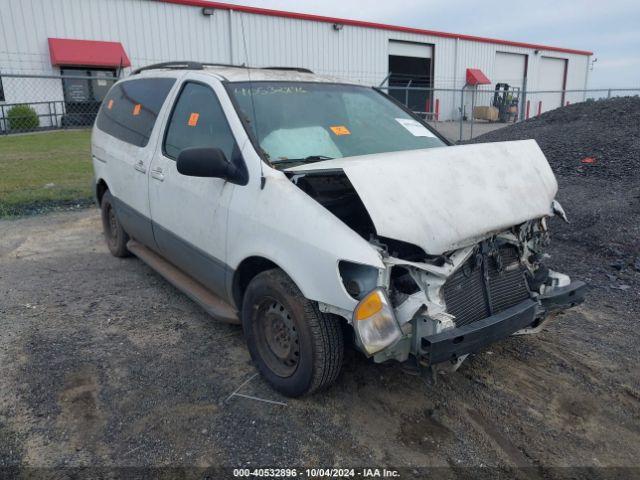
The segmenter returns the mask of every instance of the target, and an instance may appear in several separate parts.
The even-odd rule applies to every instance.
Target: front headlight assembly
[[[358,340],[365,353],[370,356],[392,345],[402,337],[402,333],[386,294],[383,288],[377,287],[370,292],[359,302],[354,311],[353,316],[353,326]]]

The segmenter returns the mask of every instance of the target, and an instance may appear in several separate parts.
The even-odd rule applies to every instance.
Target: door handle
[[[134,169],[142,173],[146,173],[146,169],[143,161],[141,159],[134,164]]]
[[[163,169],[159,167],[157,167],[151,170],[151,176],[155,179],[162,181],[164,180],[164,176]]]

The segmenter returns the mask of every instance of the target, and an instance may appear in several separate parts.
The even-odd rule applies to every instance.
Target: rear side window
[[[109,91],[102,104],[97,119],[97,128],[123,141],[143,148],[148,142],[160,110],[175,80],[166,78],[148,78],[150,79],[131,80],[117,84]]]
[[[238,164],[240,154],[223,110],[214,91],[209,87],[198,83],[188,82],[184,86],[176,103],[169,122],[165,138],[164,149],[165,154],[175,160],[184,148],[202,147],[220,148],[225,154],[227,159],[233,163]]]

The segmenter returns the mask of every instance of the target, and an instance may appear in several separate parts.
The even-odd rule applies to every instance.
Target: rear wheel
[[[319,311],[316,304],[306,299],[295,284],[282,270],[274,269],[259,274],[251,281],[244,295],[242,314],[242,321],[245,335],[252,358],[263,376],[275,389],[286,395],[294,397],[312,393],[330,384],[338,377],[343,361],[344,345],[340,319],[332,315],[326,315]]]
[[[130,255],[126,245],[129,240],[129,237],[118,220],[113,204],[113,199],[109,191],[105,191],[101,201],[101,211],[103,227],[106,242],[111,254],[117,257],[126,257]]]

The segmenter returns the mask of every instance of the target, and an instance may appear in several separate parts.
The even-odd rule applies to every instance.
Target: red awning
[[[102,67],[129,67],[131,63],[121,43],[119,42],[112,42],[68,39],[50,38],[48,40],[52,66],[79,66]]]
[[[467,85],[475,86],[476,85],[491,84],[491,82],[481,70],[472,68],[467,68],[466,73],[466,81]]]

